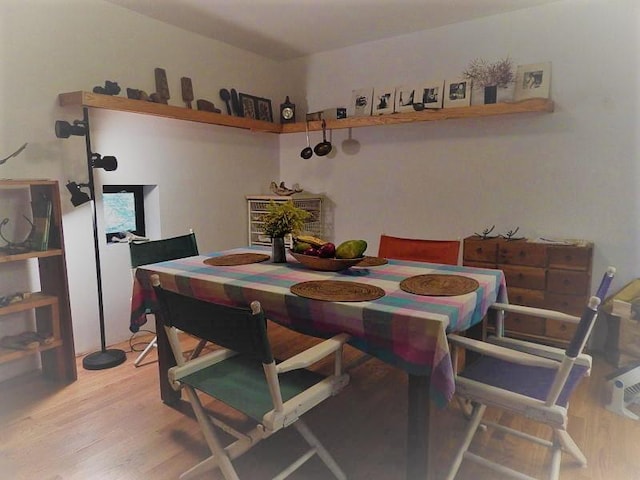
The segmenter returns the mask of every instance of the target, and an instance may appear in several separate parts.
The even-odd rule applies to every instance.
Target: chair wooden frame
[[[131,265],[134,270],[139,266],[182,258],[199,254],[195,233],[190,229],[188,234],[164,239],[147,241],[139,243],[133,242],[129,242],[129,248]],[[134,361],[134,366],[138,367],[151,351],[158,346],[157,341],[157,336],[155,336],[147,345]],[[190,355],[195,358],[199,355],[206,344],[206,341],[201,341]]]
[[[569,381],[571,375],[579,371],[588,376],[591,366],[591,356],[582,353],[597,317],[597,310],[608,289],[615,272],[614,267],[609,267],[603,278],[596,295],[592,296],[581,318],[550,310],[514,305],[496,304],[491,307],[497,314],[497,335],[484,342],[453,334],[447,336],[454,349],[462,348],[476,352],[488,358],[496,359],[503,370],[517,366],[540,368],[547,372],[550,383],[545,397],[527,394],[491,381],[493,385],[477,380],[483,376],[464,378],[465,370],[456,375],[456,395],[471,402],[472,408],[468,425],[462,444],[457,452],[446,480],[454,480],[463,460],[469,460],[513,478],[532,480],[532,477],[470,452],[469,447],[475,434],[480,427],[490,427],[549,448],[552,453],[549,479],[556,480],[559,476],[562,451],[569,453],[584,467],[587,463],[587,459],[567,431],[568,416],[567,412],[570,383],[577,384],[578,378]],[[504,337],[501,318],[506,311],[577,324],[577,331],[566,350]],[[549,426],[552,431],[552,440],[546,440],[495,422],[482,421],[487,406],[503,409]],[[453,354],[454,371],[458,373],[457,355]],[[528,378],[520,378],[520,384],[527,382]]]
[[[281,362],[274,361],[267,334],[265,314],[257,301],[252,302],[249,310],[215,304],[163,290],[157,274],[150,278],[159,302],[161,319],[177,364],[168,371],[169,381],[175,390],[183,389],[187,395],[211,452],[210,456],[181,475],[181,480],[194,478],[211,469],[219,468],[225,480],[238,480],[238,475],[231,461],[248,451],[258,443],[284,428],[292,425],[309,445],[309,449],[273,478],[279,480],[287,477],[316,454],[338,480],[346,480],[346,476],[332,457],[300,417],[309,410],[342,390],[349,383],[349,376],[343,370],[342,358],[343,346],[349,339],[348,334],[339,334]],[[251,368],[254,374],[256,365],[263,370],[263,383],[267,383],[271,406],[262,416],[248,413],[258,423],[249,432],[240,432],[221,420],[213,417],[204,409],[196,390],[220,399],[237,410],[244,411],[234,403],[235,397],[220,398],[220,382],[215,390],[204,386],[207,381],[213,387],[214,378],[209,372],[236,359],[244,361],[247,357],[251,358]],[[306,368],[330,355],[334,356],[333,374],[321,379],[314,378],[314,382],[290,398],[284,397],[281,388],[291,381],[284,374],[291,372],[304,372]],[[187,329],[178,320],[186,311],[191,333],[207,335],[206,339],[221,348],[191,360],[184,359],[177,328]],[[216,427],[237,438],[232,444],[223,447],[216,432]],[[252,325],[250,345],[242,338],[248,334],[247,324]],[[242,369],[248,368],[238,363],[229,368]],[[222,325],[228,315],[232,315],[232,321]]]

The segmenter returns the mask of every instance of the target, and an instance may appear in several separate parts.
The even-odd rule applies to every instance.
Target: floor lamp
[[[102,168],[106,171],[114,171],[117,167],[117,159],[112,156],[102,156],[91,151],[88,112],[88,108],[83,108],[83,121],[76,120],[71,124],[65,121],[56,121],[55,130],[57,138],[68,138],[73,135],[85,137],[88,172],[88,182],[84,184],[69,182],[66,187],[72,195],[71,201],[74,206],[78,206],[87,202],[92,201],[92,217],[98,301],[98,306],[101,342],[101,350],[86,355],[83,359],[83,367],[88,370],[99,370],[111,368],[121,364],[127,359],[124,351],[119,349],[106,349],[105,325],[101,271],[97,222],[97,212],[93,168]],[[86,187],[89,191],[88,195],[80,189]]]

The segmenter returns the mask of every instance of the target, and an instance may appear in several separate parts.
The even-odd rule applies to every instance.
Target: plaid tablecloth
[[[300,332],[320,337],[328,337],[343,331],[353,336],[350,344],[414,375],[429,375],[432,399],[438,405],[443,405],[450,400],[454,392],[452,365],[446,337],[447,332],[464,330],[481,321],[492,303],[507,301],[505,280],[502,271],[476,268],[392,260],[386,265],[364,268],[353,268],[340,272],[324,272],[308,270],[288,255],[288,264],[274,264],[269,261],[237,266],[210,266],[203,263],[207,258],[233,253],[255,252],[261,250],[254,248],[241,248],[138,267],[133,288],[130,329],[135,333],[146,320],[144,313],[147,308],[153,309],[153,292],[149,282],[150,274],[158,273],[164,288],[201,299],[229,305],[246,305],[257,299],[271,320]],[[331,302],[306,299],[291,293],[289,288],[298,282],[324,279],[354,281],[378,286],[385,291],[385,296],[374,301],[362,302]],[[463,275],[478,280],[479,288],[474,292],[459,296],[441,297],[414,295],[401,290],[399,284],[404,278],[430,273]]]

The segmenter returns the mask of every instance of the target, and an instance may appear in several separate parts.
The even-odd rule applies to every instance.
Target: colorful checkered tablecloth
[[[297,331],[319,337],[328,337],[344,331],[352,336],[350,344],[414,375],[429,375],[432,399],[439,405],[447,404],[454,392],[453,372],[446,334],[453,331],[462,331],[481,321],[492,303],[507,301],[505,280],[502,271],[497,270],[392,260],[385,265],[366,268],[351,268],[338,273],[308,270],[289,255],[287,263],[275,264],[269,261],[235,266],[209,266],[203,262],[208,258],[232,253],[255,252],[262,249],[253,247],[235,249],[138,267],[133,289],[131,328],[135,333],[146,320],[144,313],[147,308],[153,309],[153,293],[149,279],[151,274],[157,273],[164,288],[203,300],[230,305],[246,305],[255,300],[260,302],[269,319]],[[289,288],[298,282],[326,279],[352,281],[378,286],[385,291],[385,296],[374,301],[358,302],[332,302],[306,299],[291,293]],[[399,283],[410,276],[434,273],[462,275],[478,280],[479,288],[474,292],[458,296],[439,297],[415,295],[401,290]]]

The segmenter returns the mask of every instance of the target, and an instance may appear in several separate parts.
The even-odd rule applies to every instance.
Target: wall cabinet
[[[250,246],[259,245],[271,246],[271,238],[263,234],[262,228],[263,218],[266,213],[270,201],[279,202],[285,202],[291,199],[296,207],[300,208],[312,214],[305,224],[305,231],[314,235],[322,238],[324,234],[324,223],[322,207],[323,200],[323,196],[304,195],[296,194],[290,197],[284,196],[273,196],[267,195],[247,196],[248,220],[248,242]],[[288,235],[285,240],[287,246],[291,248],[291,239]]]
[[[474,236],[464,239],[463,265],[487,268],[497,268],[503,270],[506,280],[509,303],[556,310],[580,317],[590,295],[593,246],[592,242],[578,241],[562,244],[537,243],[525,239],[519,240],[508,240],[501,238],[482,239],[482,237]],[[510,313],[505,316],[505,330],[510,336],[533,339],[564,347],[575,333],[575,325],[523,315]],[[493,325],[488,325],[487,329],[492,329]]]
[[[48,246],[46,250],[15,253],[6,250],[0,251],[0,273],[3,267],[9,268],[9,264],[22,264],[27,268],[26,262],[36,261],[38,265],[40,291],[32,293],[25,299],[0,308],[0,323],[17,318],[14,314],[33,311],[35,318],[35,331],[43,335],[49,335],[54,338],[50,343],[43,343],[35,349],[21,350],[0,348],[0,364],[19,359],[29,355],[40,355],[43,375],[56,381],[69,382],[76,380],[77,376],[67,278],[59,187],[57,181],[43,180],[0,180],[0,195],[8,189],[25,189],[30,199],[46,197],[52,202],[51,217]],[[2,292],[3,296],[15,292]]]

